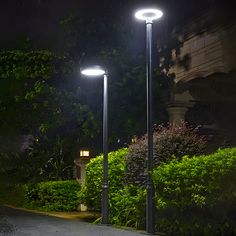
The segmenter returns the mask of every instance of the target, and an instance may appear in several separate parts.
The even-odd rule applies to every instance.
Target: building
[[[196,125],[201,125],[201,129],[207,134],[214,139],[215,143],[220,146],[224,146],[236,144],[236,127],[235,123],[236,119],[236,62],[235,58],[236,54],[236,23],[232,21],[230,24],[213,24],[215,15],[209,11],[191,22],[185,25],[185,32],[199,25],[201,29],[193,33],[187,33],[180,42],[181,44],[177,53],[176,49],[172,49],[172,61],[173,63],[168,72],[169,75],[174,75],[173,83],[168,88],[168,96],[162,101],[165,103],[170,122],[179,123],[182,119]]]

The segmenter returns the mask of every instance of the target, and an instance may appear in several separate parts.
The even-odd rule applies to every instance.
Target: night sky
[[[134,10],[148,4],[150,6],[154,5],[159,6],[164,10],[165,15],[159,27],[170,28],[174,25],[178,24],[183,21],[190,19],[200,12],[210,6],[214,6],[223,2],[224,1],[202,0],[197,1],[189,0],[158,0],[154,1],[126,0],[105,0],[101,1],[89,0],[60,0],[62,1],[54,0],[1,0],[0,11],[0,22],[1,32],[0,44],[1,48],[17,48],[20,43],[29,38],[35,47],[57,49],[60,45],[59,40],[62,34],[61,21],[70,14],[74,14],[78,13],[82,15],[85,14],[92,17],[105,16],[109,22],[120,19],[123,23],[132,24],[135,28],[137,24],[133,17]],[[231,1],[226,1],[225,6]]]

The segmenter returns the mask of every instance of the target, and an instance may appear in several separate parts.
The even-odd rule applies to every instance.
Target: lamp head
[[[163,12],[161,10],[154,8],[149,8],[145,9],[142,9],[138,10],[135,14],[135,16],[137,19],[151,22],[154,20],[156,20],[162,17],[163,16]]]
[[[98,65],[92,65],[92,66],[81,68],[81,74],[92,77],[99,76],[106,74],[106,72],[104,68]]]

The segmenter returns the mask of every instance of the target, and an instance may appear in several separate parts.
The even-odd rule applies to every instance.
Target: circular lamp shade
[[[139,10],[135,13],[135,17],[140,20],[145,20],[145,21],[149,20],[151,21],[156,20],[162,17],[163,16],[163,12],[161,10],[153,8],[148,8],[150,9],[143,9]]]
[[[95,65],[93,66],[91,66],[84,68],[81,69],[81,73],[84,75],[89,76],[100,76],[105,74],[106,72],[101,66]]]

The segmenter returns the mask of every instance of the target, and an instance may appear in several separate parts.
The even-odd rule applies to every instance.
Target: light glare
[[[81,72],[83,75],[90,76],[97,76],[104,75],[106,73],[104,69],[99,66],[92,66],[94,67],[89,67],[81,70]]]
[[[161,10],[155,9],[142,9],[140,10],[135,13],[135,17],[140,20],[144,20],[146,21],[150,20],[150,21],[158,19],[162,17],[163,16],[163,12]]]

